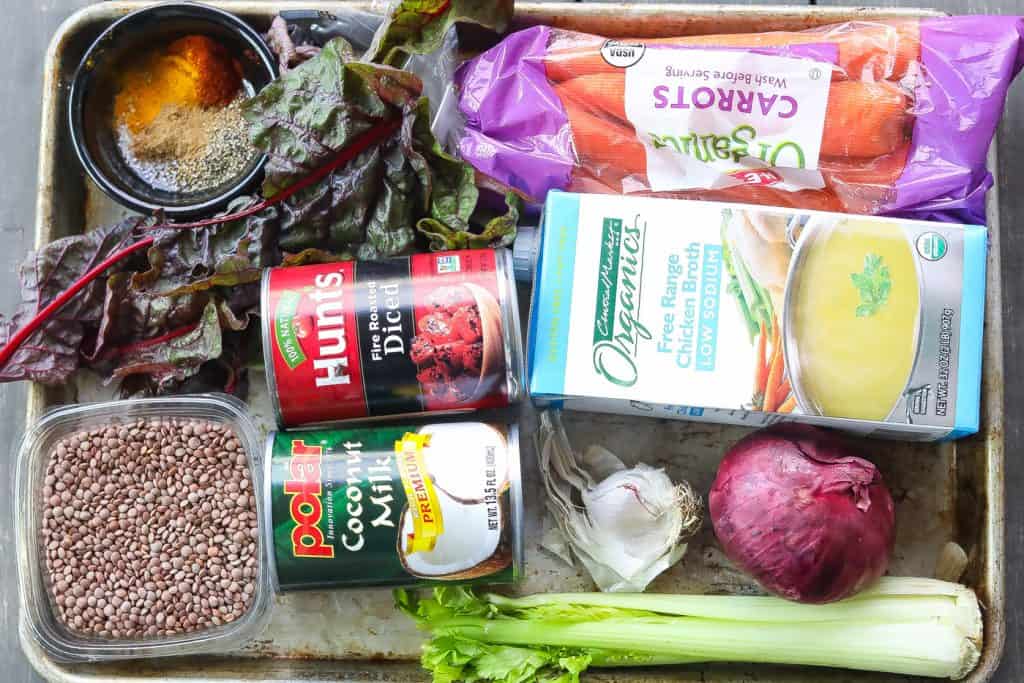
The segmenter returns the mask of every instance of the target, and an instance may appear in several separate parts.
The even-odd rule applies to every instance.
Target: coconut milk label
[[[568,408],[756,425],[795,419],[884,436],[929,439],[977,430],[986,233],[979,227],[678,200],[552,193],[546,206],[530,331],[530,391],[534,399],[558,401]]]
[[[650,45],[637,64],[625,70],[625,113],[646,148],[648,181],[653,191],[699,188],[717,188],[740,184],[760,184],[788,190],[824,187],[823,180],[817,170],[833,64],[811,59],[758,53],[745,50],[678,49]]]
[[[424,254],[378,262],[345,262],[269,270],[265,277],[263,296],[265,359],[281,424],[291,426],[371,417],[506,406],[509,402],[504,297],[495,250],[469,250],[444,254]]]
[[[449,581],[511,581],[514,573],[516,509],[510,488],[518,485],[518,460],[505,429],[481,423],[449,423],[445,424],[331,431],[278,432],[269,437],[268,509],[271,515],[276,580],[281,591],[316,587],[413,585]]]

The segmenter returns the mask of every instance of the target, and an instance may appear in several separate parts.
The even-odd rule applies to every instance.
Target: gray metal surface
[[[278,605],[270,632],[248,654],[285,654],[296,659],[223,658],[124,666],[57,668],[34,651],[27,652],[47,678],[96,681],[112,676],[224,679],[303,678],[361,680],[422,680],[416,664],[390,661],[347,662],[319,658],[373,654],[386,661],[415,654],[417,636],[404,628],[380,641],[381,627],[389,624],[390,602],[385,592],[314,593]],[[981,588],[990,590],[989,624],[1001,624],[1002,595],[992,578],[1000,576],[1001,532],[995,524],[985,525],[979,515],[986,502],[982,492],[1001,481],[1001,461],[981,438],[953,447],[892,446],[895,452],[878,458],[899,502],[901,529],[894,572],[929,573],[941,541],[952,537],[972,547],[972,580],[991,579]],[[658,453],[676,453],[668,465],[676,476],[684,476],[706,490],[723,443],[741,433],[729,428],[602,418],[599,434],[590,429],[589,437],[607,437],[609,446],[631,459],[658,460]],[[54,214],[41,205],[39,226],[58,235],[81,230],[83,214],[91,225],[106,217],[111,207],[95,200],[98,194],[83,192],[80,172],[63,151],[57,149],[46,177],[40,180],[41,195],[58,192],[63,201]],[[749,590],[750,584],[723,566],[706,529],[693,545],[684,562],[654,585],[655,590],[713,589]],[[841,672],[735,666],[693,670],[637,672],[643,680],[719,680],[838,681],[889,680],[893,678]],[[583,578],[565,569],[533,547],[526,590],[550,587],[571,589],[584,587]],[[990,371],[999,366],[1002,349],[999,343],[1000,299],[996,295],[989,299],[989,342],[985,358]],[[986,415],[1001,415],[1001,377],[990,377]],[[1024,257],[1024,245],[1009,255],[1007,287],[1019,296],[1021,288],[1013,277]],[[23,181],[0,191],[28,193],[32,174],[12,167],[6,177]],[[679,30],[664,16],[664,9],[636,14],[663,31]],[[986,670],[994,666],[1002,630],[990,626]],[[530,9],[556,22],[581,6]],[[4,566],[4,615],[12,613],[17,600]],[[714,10],[685,23],[690,30],[699,30],[721,14]],[[16,392],[5,386],[3,408],[8,415],[19,407]],[[22,422],[9,419],[2,425],[10,443],[20,434]],[[5,275],[10,283],[4,292],[5,311],[14,308],[13,275]],[[56,392],[33,400],[34,407],[70,397]],[[766,15],[746,16],[747,27],[766,28]],[[4,257],[11,265],[22,257],[13,240]],[[789,13],[789,26],[806,21],[806,12],[801,8]],[[528,528],[539,524],[539,507],[533,498]],[[573,415],[569,427],[580,436],[584,415]],[[592,680],[626,680],[617,672],[592,675]],[[3,647],[16,648],[15,629],[8,627]],[[1001,446],[1002,430],[990,433],[990,445]],[[996,240],[992,275],[998,279],[998,244]],[[620,7],[608,6],[606,16],[622,17]],[[536,492],[536,473],[528,466],[527,477]],[[61,73],[49,73],[51,86],[59,85]],[[1015,350],[1016,336],[1007,336],[1007,351]],[[81,398],[97,395],[91,387],[82,387]],[[14,675],[9,680],[20,680],[25,670],[9,669]],[[997,680],[1020,680],[1013,670]],[[6,144],[26,135],[12,130]],[[125,5],[109,3],[103,9],[121,11]],[[68,40],[67,53],[82,45]],[[621,30],[636,33],[636,23]],[[1021,197],[1009,199],[1021,208]],[[266,405],[256,410],[267,417]],[[1001,522],[999,505],[993,512]]]

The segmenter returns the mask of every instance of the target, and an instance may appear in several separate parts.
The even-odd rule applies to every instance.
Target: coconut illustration
[[[459,503],[466,504],[484,503],[487,495],[500,495],[509,488],[509,450],[505,435],[496,428],[480,423],[440,423],[423,426],[419,432],[430,436],[429,446],[424,451],[424,462],[435,487]]]
[[[407,505],[400,517],[397,552],[405,570],[413,576],[436,580],[463,580],[490,575],[510,565],[514,559],[508,531],[510,520],[508,501],[510,458],[508,439],[499,429],[483,423],[441,423],[423,426],[419,432],[430,437],[422,453],[423,461],[438,504],[437,516],[443,527],[431,550],[413,549],[410,541],[415,531],[414,512]]]
[[[506,512],[500,505],[490,506],[483,504],[463,504],[453,499],[442,490],[437,490],[436,494],[443,512],[444,529],[431,550],[410,552],[408,540],[414,532],[413,517],[408,507],[403,510],[400,520],[401,533],[398,539],[397,552],[404,569],[412,576],[441,581],[467,580],[491,575],[512,564],[513,554],[504,532],[507,524]]]

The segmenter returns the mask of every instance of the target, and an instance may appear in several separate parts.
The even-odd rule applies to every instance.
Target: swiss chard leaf
[[[417,221],[428,216],[452,232],[466,232],[478,195],[471,167],[443,152],[430,130],[429,106],[420,96],[421,84],[416,75],[390,67],[352,61],[351,51],[342,39],[334,39],[316,56],[277,80],[248,102],[245,109],[255,144],[269,154],[264,195],[272,195],[320,166],[380,121],[399,118],[402,124],[390,139],[364,150],[356,159],[331,173],[324,181],[298,192],[266,214],[277,216],[280,249],[294,254],[313,248],[347,258],[374,259],[406,253],[414,249]]]
[[[214,304],[223,328],[238,331],[246,326],[250,315],[258,305],[258,284],[263,267],[276,264],[276,222],[270,221],[265,212],[248,219],[219,224],[200,230],[163,229],[154,232],[155,244],[147,250],[148,268],[135,272],[116,273],[107,279],[107,288],[94,351],[89,360],[98,361],[107,359],[113,349],[156,337],[195,324],[201,317],[209,304]],[[227,211],[233,211],[247,200],[242,199],[232,204]]]
[[[285,253],[283,257],[281,265],[287,267],[336,262],[348,260],[352,260],[353,256],[344,254],[337,254],[323,250],[314,248],[309,248],[297,253]]]
[[[496,0],[492,2],[480,2],[476,0],[399,0],[388,19],[377,34],[365,59],[377,63],[402,66],[409,55],[431,53],[441,45],[448,30],[458,22],[473,23],[501,32],[505,30],[513,14],[513,0]]]
[[[164,388],[193,374],[202,363],[218,357],[222,349],[220,329],[230,332],[245,329],[258,305],[258,283],[261,269],[276,262],[276,227],[259,214],[250,220],[222,224],[203,230],[150,230],[156,242],[146,251],[110,267],[45,323],[0,371],[0,381],[29,379],[51,384],[65,383],[81,364],[97,370],[107,381],[138,373],[148,374],[157,387]],[[54,242],[38,252],[30,254],[21,267],[23,303],[13,320],[0,321],[0,342],[5,342],[13,332],[102,260],[138,239],[141,221],[136,219]]]
[[[888,266],[884,264],[882,257],[869,252],[865,255],[863,271],[859,273],[851,273],[851,282],[858,292],[860,302],[856,308],[855,313],[856,317],[867,317],[875,315],[888,301],[892,286],[892,283]]]
[[[156,385],[158,392],[166,388],[169,383],[182,381],[196,374],[205,362],[220,357],[222,352],[222,336],[217,305],[210,301],[205,307],[198,323],[185,333],[168,340],[153,344],[139,343],[117,355],[114,368],[110,371],[110,379],[120,379],[133,374],[147,374]]]
[[[370,129],[375,123],[395,117],[420,97],[422,85],[418,77],[409,72],[384,66],[354,62],[349,44],[339,37],[326,43],[320,54],[278,78],[244,104],[243,113],[250,125],[250,135],[254,144],[268,155],[263,194],[269,197],[325,163],[339,150]]]
[[[133,232],[141,221],[132,219],[115,225],[96,229],[85,234],[68,237],[52,242],[36,252],[30,252],[19,268],[22,300],[15,315],[10,319],[0,318],[0,345],[6,344],[12,335],[82,275],[131,241]],[[16,351],[10,360],[0,371],[0,381],[32,380],[48,384],[64,383],[79,366],[83,342],[89,332],[95,329],[104,313],[105,278],[100,278],[86,286],[80,293],[48,320]],[[108,272],[115,272],[127,266],[122,263],[111,267]]]
[[[508,193],[505,197],[507,212],[491,218],[483,223],[483,228],[478,230],[466,222],[465,229],[457,230],[450,228],[444,223],[433,218],[423,218],[417,224],[417,230],[428,238],[430,249],[435,251],[480,248],[510,247],[516,238],[519,215],[520,200],[512,193]]]

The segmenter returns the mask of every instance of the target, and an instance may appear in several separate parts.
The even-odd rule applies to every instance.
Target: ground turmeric
[[[126,125],[131,133],[137,134],[149,125],[166,105],[207,108],[225,106],[236,96],[241,84],[240,68],[223,46],[207,36],[189,35],[178,39],[126,68],[121,77],[120,90],[114,100],[114,116],[116,123]]]

